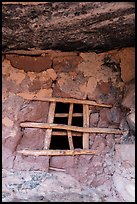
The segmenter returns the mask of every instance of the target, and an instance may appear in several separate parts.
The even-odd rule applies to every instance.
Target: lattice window
[[[62,98],[43,98],[41,99],[34,99],[32,100],[48,101],[50,102],[48,118],[47,123],[43,123],[25,122],[20,124],[21,127],[26,128],[42,128],[46,129],[46,131],[44,143],[44,149],[42,150],[24,150],[18,151],[21,153],[25,155],[33,155],[37,156],[46,155],[66,155],[87,154],[94,154],[98,152],[95,150],[89,149],[89,134],[92,133],[97,133],[118,134],[123,134],[122,130],[117,129],[103,128],[93,128],[89,127],[89,106],[94,106],[105,107],[109,108],[112,107],[111,105],[99,104],[93,101],[85,100],[70,99]],[[69,149],[51,149],[52,147],[52,140],[55,136],[60,136],[61,141],[61,137],[66,137],[66,135],[68,139]],[[82,145],[79,149],[75,148],[74,143],[74,139],[72,139],[78,137],[82,137]],[[79,105],[83,106],[80,112],[74,111],[74,107],[80,106]],[[63,109],[60,114],[57,110],[57,107],[60,103],[60,108],[61,108],[65,109],[63,113]],[[77,121],[79,118],[79,121],[81,117],[82,119],[82,127],[77,125]],[[64,104],[68,104],[67,108],[64,108],[64,105]],[[73,126],[73,120],[75,117],[75,122]],[[56,118],[60,118],[60,120],[56,120]],[[59,123],[55,123],[54,121],[58,122]],[[59,121],[63,121],[64,122],[59,122]]]

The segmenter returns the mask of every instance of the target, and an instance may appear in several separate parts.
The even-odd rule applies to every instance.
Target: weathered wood
[[[53,123],[54,119],[55,110],[56,106],[56,103],[55,102],[51,102],[49,108],[48,120],[46,121],[49,123]],[[44,149],[49,149],[51,140],[52,130],[53,129],[47,129],[46,132],[44,143]]]
[[[49,170],[58,171],[65,172],[66,170],[65,169],[61,169],[53,167],[49,167]]]
[[[87,105],[83,105],[83,127],[89,127],[89,106]],[[83,134],[83,149],[89,149],[89,133],[85,132]]]
[[[68,125],[71,125],[72,121],[73,108],[73,104],[70,104],[69,112],[68,121]],[[74,149],[73,143],[72,134],[70,130],[66,131],[68,132],[68,138],[70,149]]]
[[[33,98],[32,100],[38,101],[42,101],[55,102],[70,103],[80,104],[84,104],[96,106],[101,107],[111,108],[113,106],[110,104],[101,104],[97,103],[94,101],[87,100],[83,100],[68,98],[42,98],[38,97],[40,98]]]
[[[10,2],[2,5],[2,49],[5,50],[21,50],[19,49],[27,50],[30,48],[34,48],[43,50],[46,49],[50,49],[66,51],[85,51],[89,50],[99,52],[110,50],[115,48],[131,46],[134,45],[135,39],[135,2],[91,2],[41,2],[31,3],[29,2],[25,4],[22,2],[13,4]]]
[[[118,129],[104,128],[87,128],[85,127],[71,126],[59,124],[54,124],[44,123],[28,122],[23,122],[25,123],[20,123],[20,127],[33,128],[51,129],[55,129],[68,130],[79,132],[97,133],[101,133],[114,134],[122,134],[125,132],[123,131]]]
[[[67,132],[65,131],[52,131],[52,136],[67,136]],[[72,136],[82,136],[83,135],[82,132],[72,132]]]
[[[78,149],[80,150],[74,149],[76,150],[21,150],[16,152],[23,154],[24,155],[40,156],[60,156],[71,155],[75,155],[90,154],[95,154],[99,152],[96,150],[88,150]]]
[[[56,113],[54,117],[68,117],[69,114],[65,113]],[[81,113],[74,113],[73,112],[72,117],[82,117],[84,115]]]

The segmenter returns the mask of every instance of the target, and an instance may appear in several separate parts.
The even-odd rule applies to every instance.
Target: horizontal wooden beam
[[[68,113],[57,113],[56,112],[55,117],[68,117]],[[82,117],[83,115],[83,113],[73,113],[72,117]]]
[[[67,132],[63,131],[52,131],[52,136],[67,136]],[[82,132],[72,132],[72,136],[82,136],[83,135]]]
[[[49,170],[58,171],[65,172],[66,170],[65,169],[61,169],[54,167],[49,167]]]
[[[85,100],[81,100],[69,98],[42,98],[44,97],[40,98],[40,97],[38,98],[33,98],[32,100],[38,101],[42,101],[55,102],[70,103],[80,104],[84,104],[96,106],[110,108],[113,106],[109,104],[101,104],[94,102],[96,101]]]
[[[95,154],[99,152],[96,150],[88,150],[78,149],[80,150],[74,149],[76,150],[23,150],[17,151],[17,152],[27,156],[29,155],[32,156],[59,156],[72,155],[76,155],[91,154]]]
[[[83,127],[73,126],[58,124],[43,123],[29,122],[23,122],[25,123],[20,123],[20,127],[29,128],[35,128],[50,129],[54,129],[69,130],[77,132],[81,132],[96,133],[100,133],[115,134],[122,134],[125,132],[118,129],[104,128],[93,128]]]

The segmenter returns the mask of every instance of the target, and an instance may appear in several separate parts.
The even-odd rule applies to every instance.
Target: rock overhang
[[[85,52],[89,51],[98,53],[117,48],[134,46],[135,36],[135,6],[134,2],[58,2],[7,2],[3,2],[2,9],[2,47],[3,51],[16,50],[25,50],[36,49],[47,50],[49,49],[65,51],[76,51]]]

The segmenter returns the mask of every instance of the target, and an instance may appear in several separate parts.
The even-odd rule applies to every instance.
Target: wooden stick
[[[112,106],[113,105],[103,104],[99,104],[94,101],[86,100],[81,100],[69,98],[42,98],[38,97],[40,98],[34,98],[31,100],[42,101],[56,102],[69,103],[84,104],[96,106],[102,107],[106,107],[111,108]]]
[[[16,152],[23,154],[27,156],[27,155],[38,156],[60,156],[71,155],[75,155],[90,154],[95,154],[99,152],[96,150],[84,150],[82,149],[78,150],[74,149],[76,150],[21,150]]]
[[[83,105],[83,127],[89,127],[89,106],[87,105]],[[85,132],[83,134],[83,149],[89,149],[89,133]]]
[[[54,119],[55,110],[56,104],[55,102],[51,102],[50,105],[49,110],[48,121],[47,119],[48,123],[53,123]],[[46,132],[44,143],[44,149],[49,149],[51,140],[52,130],[53,129],[47,129]]]
[[[63,131],[52,131],[52,136],[67,136],[67,132]],[[72,132],[72,136],[81,136],[84,135],[80,132]]]
[[[68,117],[70,115],[67,113],[56,113],[54,117]],[[84,115],[81,113],[73,113],[73,115],[71,116],[76,117],[82,117]]]
[[[72,121],[73,108],[73,104],[70,104],[69,112],[68,121],[68,125],[71,125]],[[70,130],[66,131],[68,132],[68,138],[70,149],[74,149],[73,143],[72,134]]]
[[[53,167],[49,167],[49,170],[59,171],[63,172],[67,171],[65,169],[61,169]]]
[[[23,122],[25,123],[20,123],[20,127],[33,128],[52,129],[70,130],[72,131],[79,132],[97,133],[101,133],[114,134],[122,134],[125,132],[118,129],[104,128],[87,128],[85,127],[71,126],[59,124],[55,124],[43,123],[27,122]]]

